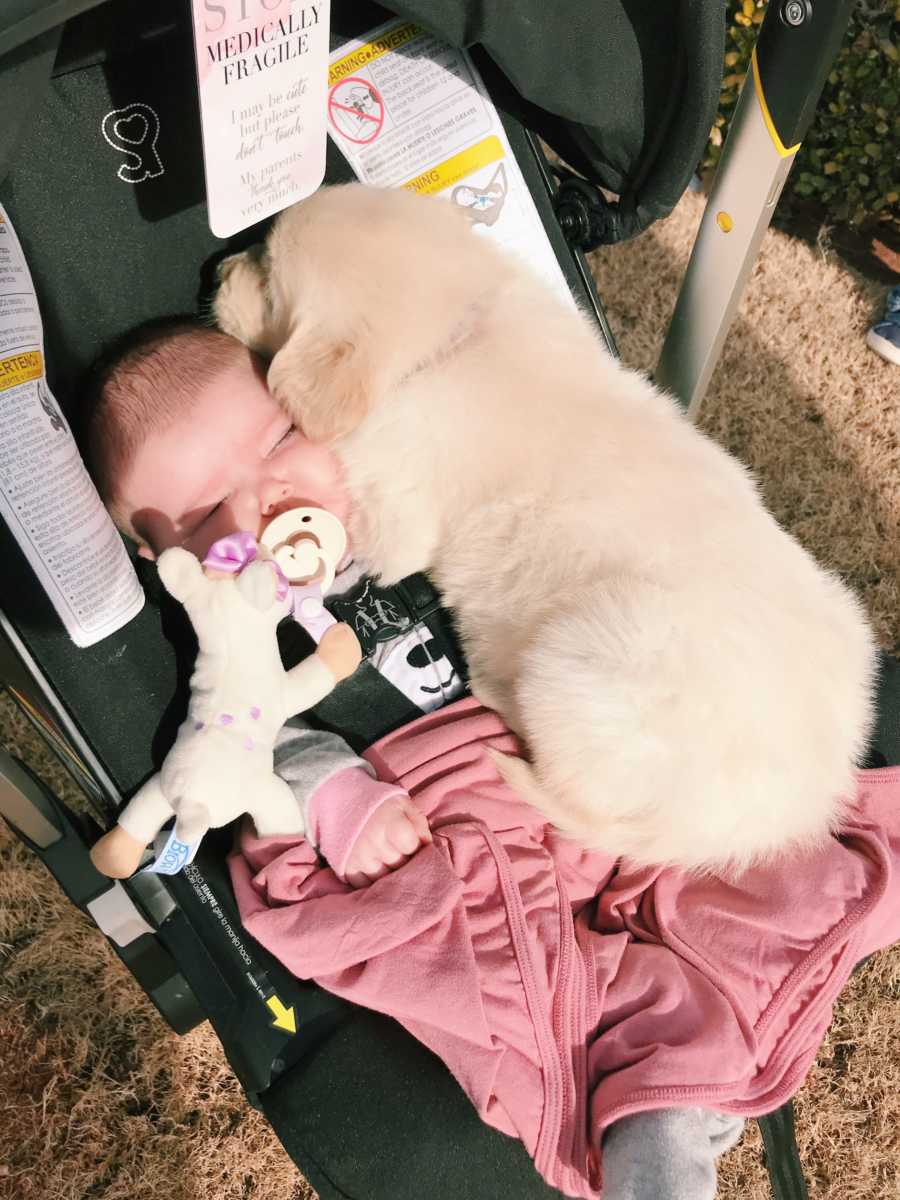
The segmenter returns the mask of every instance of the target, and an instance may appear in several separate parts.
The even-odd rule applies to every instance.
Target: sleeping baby
[[[277,515],[300,504],[323,507],[345,524],[348,506],[334,456],[296,431],[268,393],[259,362],[230,337],[199,325],[177,321],[154,323],[116,348],[95,374],[87,418],[86,457],[103,498],[120,529],[138,545],[138,554],[150,560],[169,547],[180,545],[202,558],[216,541],[239,529],[258,537]],[[342,823],[340,846],[331,840],[337,833],[317,799],[319,789],[344,766],[357,767],[360,761],[335,737],[319,735],[300,722],[284,731],[276,753],[280,772],[291,783],[305,812],[305,827],[336,870],[354,886],[363,886],[402,862],[430,837],[426,820],[404,795],[378,784],[366,771],[353,796],[354,814],[348,836]],[[332,592],[347,592],[358,580],[349,563],[336,579]],[[376,660],[388,667],[393,659],[382,640]],[[353,621],[365,646],[364,612]],[[457,675],[446,699],[463,691]],[[407,658],[415,648],[403,629]]]

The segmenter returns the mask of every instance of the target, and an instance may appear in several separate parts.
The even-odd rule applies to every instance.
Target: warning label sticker
[[[0,360],[0,391],[31,381],[41,378],[44,372],[42,356],[40,351],[36,350],[19,354]]]
[[[88,474],[71,431],[51,389],[45,371],[43,326],[37,296],[25,256],[9,216],[0,204],[0,512],[75,644],[85,648],[116,632],[141,610],[145,597],[123,543]]]
[[[443,195],[466,211],[475,232],[495,239],[527,259],[533,268],[562,295],[574,303],[496,110],[468,53],[449,46],[413,23],[393,21],[331,53],[328,77],[328,131],[362,182],[375,187],[402,187],[423,195]]]
[[[329,68],[329,86],[368,65],[377,58],[390,51],[396,50],[419,35],[420,31],[415,24],[394,25],[387,33],[380,36],[368,35],[370,39],[367,43],[363,43],[349,53],[345,53],[346,48],[333,55]]]
[[[373,142],[381,131],[384,123],[384,106],[380,94],[374,86],[358,76],[351,76],[333,86],[329,93],[329,119],[333,127],[352,143],[363,145]]]

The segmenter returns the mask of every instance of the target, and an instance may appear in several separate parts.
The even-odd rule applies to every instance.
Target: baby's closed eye
[[[230,497],[225,496],[198,515],[194,514],[189,522],[183,526],[183,533],[185,541],[202,530],[204,526],[220,512]]]
[[[289,424],[286,429],[282,431],[274,444],[268,452],[265,458],[270,458],[280,450],[284,445],[290,441],[297,431],[293,424]]]

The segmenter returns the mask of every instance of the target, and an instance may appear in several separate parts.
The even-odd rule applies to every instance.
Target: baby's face
[[[180,545],[202,558],[215,540],[242,529],[259,538],[267,522],[286,509],[302,504],[324,507],[346,525],[350,508],[336,459],[327,448],[311,443],[296,429],[268,392],[261,371],[248,354],[201,388],[182,418],[160,432],[151,434],[138,450],[120,486],[121,502],[146,545],[140,552],[150,558],[172,546]]]

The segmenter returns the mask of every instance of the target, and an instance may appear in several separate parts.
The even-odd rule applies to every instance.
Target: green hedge
[[[846,38],[827,81],[813,122],[794,164],[780,204],[790,206],[800,200],[804,207],[820,205],[826,220],[858,227],[886,221],[900,226],[900,4],[895,0],[863,0],[854,11]],[[718,113],[703,164],[704,170],[715,166],[744,76],[750,69],[750,56],[766,7],[766,0],[736,0],[726,39],[725,71]]]

